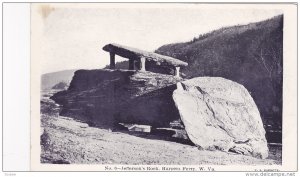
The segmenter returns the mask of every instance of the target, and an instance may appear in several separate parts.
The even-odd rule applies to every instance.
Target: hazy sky
[[[64,8],[58,7],[49,11],[44,14],[44,26],[41,49],[43,53],[42,64],[42,73],[46,73],[51,72],[68,69],[90,69],[101,68],[109,63],[109,54],[101,49],[105,44],[112,43],[117,43],[145,50],[152,51],[165,44],[190,41],[193,37],[223,27],[260,21],[281,14],[280,10],[239,9],[200,9],[194,8],[192,9],[183,7],[174,9],[170,8],[164,8],[162,4],[162,8],[78,8]]]

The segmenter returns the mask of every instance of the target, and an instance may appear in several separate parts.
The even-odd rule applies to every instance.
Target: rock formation
[[[265,137],[265,133],[259,111],[254,101],[247,90],[241,85],[232,81],[217,77],[197,77],[177,84],[177,88],[173,94],[173,98],[178,109],[182,121],[188,134],[190,140],[201,148],[208,150],[219,150],[229,152],[229,151],[261,158],[265,159],[268,155],[268,151],[267,142]]]
[[[68,88],[68,84],[66,82],[62,81],[58,83],[51,88],[53,89],[62,90],[66,90]]]
[[[59,92],[50,98],[52,99],[62,106],[62,110],[59,115],[67,116],[85,121],[93,125],[105,127],[110,127],[118,123],[130,123],[150,125],[154,127],[164,126],[168,126],[171,121],[180,119],[179,115],[172,98],[172,94],[176,87],[176,83],[182,80],[181,78],[170,75],[161,74],[144,71],[114,70],[80,70],[76,71],[69,88],[65,91]]]

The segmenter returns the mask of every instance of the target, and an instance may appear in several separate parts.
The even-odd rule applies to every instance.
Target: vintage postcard
[[[228,4],[167,3],[35,3],[31,5],[31,170],[38,171],[252,171],[271,172],[297,171],[297,4]]]

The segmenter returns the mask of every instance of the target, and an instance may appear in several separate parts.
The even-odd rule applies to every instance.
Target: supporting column
[[[129,59],[129,70],[134,70],[134,60],[133,59]]]
[[[146,71],[145,67],[145,63],[146,61],[145,57],[141,57],[140,60],[140,68],[138,68],[142,71]]]
[[[175,67],[175,75],[176,77],[180,77],[180,67]]]
[[[111,52],[110,53],[110,69],[115,69],[115,54]]]

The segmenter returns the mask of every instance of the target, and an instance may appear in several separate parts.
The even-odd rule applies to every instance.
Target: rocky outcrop
[[[55,101],[63,107],[60,115],[71,117],[90,123],[90,124],[105,127],[110,127],[118,123],[129,123],[149,125],[155,127],[164,126],[168,126],[171,121],[179,119],[179,114],[172,99],[172,94],[176,87],[176,83],[183,80],[174,76],[154,73],[145,71],[113,70],[103,70],[82,70],[76,71],[68,89],[68,90],[60,92],[51,97]]]
[[[62,81],[58,83],[52,87],[52,89],[61,90],[66,90],[68,88],[68,84],[65,82]]]
[[[54,114],[48,114],[48,109],[41,109],[41,133],[41,141],[40,162],[43,164],[62,164],[105,165],[109,164],[132,165],[193,165],[197,164],[208,165],[274,165],[281,165],[281,158],[276,158],[263,160],[247,156],[226,153],[222,152],[200,151],[195,147],[183,142],[177,143],[171,142],[176,138],[163,138],[159,135],[145,134],[134,135],[130,133],[119,133],[111,132],[105,129],[90,127],[86,124],[67,117],[58,116],[59,107],[48,98],[43,97],[44,102],[40,102],[42,107],[47,107],[54,111],[55,110]]]
[[[177,88],[173,94],[173,98],[180,114],[181,119],[184,125],[190,140],[201,148],[209,150],[219,150],[229,152],[229,151],[261,158],[266,158],[268,155],[268,151],[267,142],[265,136],[265,132],[259,112],[254,101],[247,90],[241,85],[232,81],[217,77],[200,77],[177,83]]]

